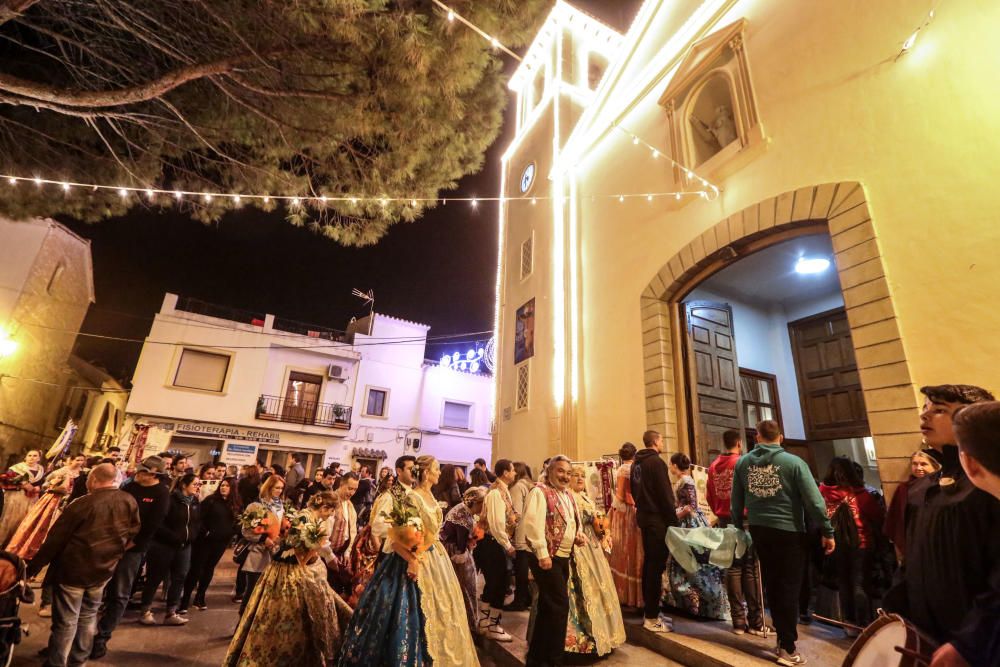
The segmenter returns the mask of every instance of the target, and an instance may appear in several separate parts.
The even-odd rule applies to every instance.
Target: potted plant
[[[347,415],[347,410],[345,406],[337,404],[334,404],[333,409],[334,419],[335,423],[343,424],[347,424],[346,413]]]

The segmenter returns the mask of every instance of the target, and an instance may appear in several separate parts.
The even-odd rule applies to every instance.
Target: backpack
[[[848,502],[844,501],[837,508],[831,517],[831,523],[834,530],[834,536],[838,549],[842,547],[854,550],[860,546],[860,539],[855,519]]]

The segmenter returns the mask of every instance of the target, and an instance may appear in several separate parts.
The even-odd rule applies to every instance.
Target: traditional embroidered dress
[[[637,524],[635,502],[632,496],[629,481],[632,463],[627,461],[619,469],[616,476],[616,500],[610,513],[612,548],[609,560],[619,601],[623,605],[639,608],[643,607],[641,580],[642,565],[644,556],[640,531]]]
[[[31,560],[38,551],[61,512],[73,484],[80,472],[66,466],[51,473],[45,481],[46,491],[38,502],[32,504],[26,515],[4,549],[26,560]]]
[[[595,503],[585,494],[573,492],[573,496],[579,509],[586,541],[584,545],[576,547],[570,567],[569,588],[569,616],[566,635],[566,652],[605,655],[624,643],[626,639],[620,604],[612,584],[613,580],[611,570],[593,524],[597,511]]]
[[[477,584],[475,566],[469,544],[475,533],[475,517],[463,502],[451,508],[445,518],[440,533],[441,542],[447,551],[462,589],[470,630],[475,631],[477,624],[476,588]]]
[[[730,607],[724,584],[724,568],[709,564],[709,552],[696,555],[700,567],[694,572],[688,574],[672,555],[668,561],[668,573],[669,587],[665,588],[663,603],[701,617],[720,620],[730,620]],[[692,528],[707,527],[708,523],[698,504],[697,493],[693,478],[685,474],[676,489],[677,509],[688,506],[693,512],[680,521],[680,528]]]
[[[283,542],[277,554],[268,565],[253,591],[223,663],[224,667],[325,667],[336,658],[343,640],[343,629],[352,615],[351,608],[308,565],[318,557],[314,554],[301,555],[302,559],[294,554],[281,555],[289,548]]]
[[[34,488],[32,492],[27,492],[19,485],[4,489],[4,501],[2,517],[0,517],[0,546],[5,545],[19,526],[31,507],[38,498],[40,486],[45,475],[44,467],[39,465],[33,470],[23,461],[10,467],[9,471],[13,473],[18,477],[24,477],[24,482],[31,484]]]

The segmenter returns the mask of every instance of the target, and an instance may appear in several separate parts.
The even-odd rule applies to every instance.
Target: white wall
[[[778,302],[758,303],[701,288],[697,288],[689,294],[685,301],[701,300],[728,303],[732,306],[738,363],[740,367],[776,375],[782,420],[786,437],[794,439],[805,439],[802,413],[788,327],[788,323],[824,311],[843,306],[842,294],[837,293],[785,306]]]

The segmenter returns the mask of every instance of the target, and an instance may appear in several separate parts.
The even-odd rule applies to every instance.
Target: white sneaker
[[[498,642],[513,642],[513,637],[507,633],[505,631],[499,624],[489,626],[487,634],[488,638]]]
[[[654,633],[669,633],[674,630],[667,624],[663,623],[658,619],[644,619],[643,628]]]
[[[38,616],[40,617],[47,618],[52,616],[51,606],[47,605],[39,608]]]
[[[776,662],[787,667],[794,667],[797,665],[801,665],[806,663],[806,659],[799,654],[798,652],[790,653],[780,647],[777,653]]]
[[[736,627],[732,629],[732,633],[736,635],[741,636],[745,634],[747,630],[743,627]]]
[[[166,616],[163,623],[165,625],[178,626],[183,625],[189,622],[189,619],[179,615],[175,613],[173,613]]]
[[[139,621],[140,624],[147,625],[157,625],[153,614],[151,611],[147,610],[141,614]]]

